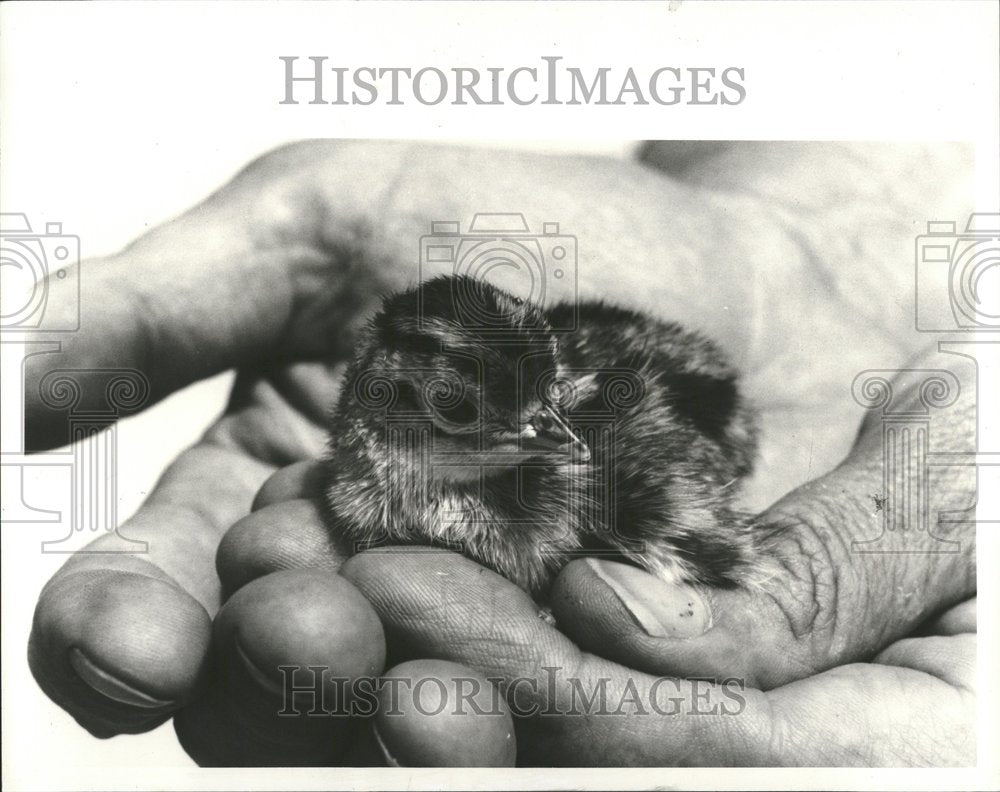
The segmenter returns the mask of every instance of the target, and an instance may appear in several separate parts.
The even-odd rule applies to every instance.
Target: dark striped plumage
[[[726,587],[739,583],[751,560],[754,540],[746,519],[731,508],[735,484],[752,469],[755,444],[754,417],[739,394],[737,376],[713,343],[672,323],[599,302],[557,305],[547,311],[483,282],[460,277],[442,277],[387,298],[363,336],[332,420],[326,498],[328,518],[361,547],[373,544],[429,544],[453,547],[542,597],[556,572],[575,555],[613,555],[671,579]],[[574,326],[576,330],[555,334],[549,328]]]

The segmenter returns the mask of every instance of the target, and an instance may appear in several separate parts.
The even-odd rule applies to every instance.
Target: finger
[[[812,669],[785,650],[770,644],[761,609],[769,606],[765,600],[755,603],[750,594],[715,591],[679,584],[670,584],[633,566],[602,560],[588,559],[574,561],[561,572],[552,590],[552,608],[558,627],[582,648],[600,654],[625,665],[651,673],[691,677],[738,677],[750,686],[766,688],[806,675]],[[757,631],[753,641],[747,637]]]
[[[207,432],[203,443],[185,452],[170,466],[138,513],[115,533],[106,535],[70,559],[39,599],[32,641],[32,668],[42,688],[87,728],[103,735],[151,728],[158,722],[150,719],[145,695],[167,714],[196,697],[208,650],[207,620],[219,608],[221,593],[215,562],[220,540],[226,528],[248,512],[252,498],[275,468],[259,459],[283,462],[312,455],[323,446],[324,431],[312,420],[339,384],[326,365],[302,364],[288,367],[282,377],[239,377],[228,412]],[[54,583],[86,570],[97,582],[88,590],[94,603],[81,620],[74,619],[75,585],[86,579],[78,576],[61,586]],[[153,584],[158,578],[170,582],[169,596],[121,596]],[[70,664],[66,653],[86,635],[86,654],[94,668]],[[119,621],[128,635],[114,642],[93,624]],[[177,679],[169,691],[161,690],[159,679]],[[188,615],[174,624],[173,613]],[[106,705],[109,697],[118,704]]]
[[[220,611],[214,625],[214,659],[209,681],[210,694],[176,716],[175,727],[184,749],[201,765],[318,765],[339,762],[354,743],[354,730],[361,726],[348,717],[356,700],[350,695],[355,679],[373,680],[382,672],[385,658],[384,636],[377,616],[363,596],[341,576],[320,570],[294,570],[275,573],[250,583],[234,595]]]
[[[976,668],[976,638],[974,634],[966,633],[952,636],[931,636],[916,638],[906,638],[892,644],[877,655],[873,662],[883,665],[903,667],[921,671],[944,681],[956,688],[974,692]]]
[[[252,506],[252,511],[277,503],[302,498],[316,497],[320,494],[323,463],[312,459],[307,459],[281,468],[268,478],[255,496]]]
[[[226,415],[207,433],[207,437],[219,442],[237,446],[250,456],[270,463],[277,467],[284,467],[306,460],[317,460],[327,448],[329,425],[329,411],[336,402],[345,366],[340,362],[328,361],[301,361],[262,371],[254,369],[239,373]]]
[[[947,610],[943,613],[933,618],[919,629],[919,635],[941,635],[950,636],[977,632],[977,598],[974,597]]]
[[[377,711],[374,721],[374,736],[388,763],[393,766],[513,767],[516,759],[516,743],[510,710],[491,682],[466,666],[439,660],[419,660],[400,664],[387,671],[380,682]]]
[[[210,616],[219,605],[219,585],[213,566],[216,547],[224,528],[249,506],[250,498],[271,469],[230,449],[204,444],[185,452],[170,466],[143,508],[117,531],[105,535],[69,559],[43,590],[36,608],[29,646],[29,665],[41,688],[91,732],[100,737],[150,730],[195,696],[203,676],[210,635]]]
[[[795,577],[779,577],[780,571],[762,588],[724,590],[669,583],[637,568],[605,560],[590,559],[573,562],[564,569],[554,585],[552,597],[553,612],[560,628],[582,647],[651,673],[691,677],[739,677],[748,685],[767,690],[853,660],[870,658],[876,649],[868,641],[836,643],[844,632],[833,632],[838,625],[825,621],[834,605],[821,583]]]
[[[900,465],[882,501],[871,496],[882,492],[886,450],[881,422],[868,419],[850,456],[834,471],[793,491],[758,518],[759,560],[742,589],[722,590],[673,585],[623,565],[596,559],[569,565],[556,583],[552,606],[561,626],[582,646],[612,653],[618,661],[654,672],[687,676],[704,673],[733,673],[767,689],[851,661],[871,659],[881,648],[910,633],[932,616],[968,598],[976,590],[974,521],[937,523],[937,515],[965,509],[975,502],[975,468],[950,467],[928,474],[915,459]],[[975,448],[975,371],[956,368],[957,379],[948,387],[955,402],[935,416],[939,448]],[[927,370],[904,371],[892,384],[893,410],[916,410],[926,396]],[[923,493],[920,512],[907,506],[916,491]]]
[[[26,445],[33,450],[67,443],[67,426],[64,416],[47,408],[40,396],[40,383],[47,373],[60,369],[135,369],[148,378],[150,404],[188,384],[224,370],[260,360],[319,353],[343,357],[348,353],[344,330],[357,322],[383,288],[380,271],[359,253],[355,231],[357,207],[366,205],[362,195],[354,208],[349,201],[334,203],[316,169],[322,164],[330,177],[350,176],[350,146],[292,146],[264,155],[201,205],[150,231],[116,255],[68,267],[71,277],[47,278],[44,327],[75,328],[74,332],[40,333],[37,340],[57,342],[58,351],[33,355],[26,360]],[[358,185],[380,189],[367,179],[354,182]]]
[[[315,501],[300,498],[266,506],[237,521],[227,532],[220,543],[216,560],[217,571],[226,597],[251,581],[275,571],[311,567],[323,568],[333,575],[351,554],[350,542],[340,539],[325,526]]]
[[[37,386],[46,372],[67,368],[135,368],[147,374],[153,401],[190,382],[231,367],[283,357],[346,358],[353,352],[345,328],[357,328],[381,295],[413,281],[410,250],[436,216],[471,217],[491,194],[533,217],[560,215],[561,221],[585,234],[579,242],[597,256],[581,277],[550,284],[563,297],[572,297],[576,284],[593,294],[645,295],[642,302],[667,306],[678,321],[712,329],[744,348],[747,317],[724,308],[747,294],[741,279],[714,279],[711,299],[664,276],[650,280],[649,272],[703,249],[702,226],[719,220],[719,208],[697,189],[676,185],[644,166],[596,158],[583,169],[575,158],[450,149],[446,147],[330,140],[292,144],[261,157],[203,204],[150,232],[117,255],[81,266],[79,300],[71,277],[49,284],[47,314],[55,324],[75,326],[76,305],[80,312],[79,329],[72,333],[37,334],[39,340],[61,342],[60,352],[30,357],[26,365],[28,442],[35,449],[65,442],[65,429],[43,408]],[[692,222],[667,229],[639,206],[683,207]],[[643,243],[610,252],[600,241],[623,233],[640,234]],[[783,234],[771,217],[747,204],[762,234]],[[744,235],[728,232],[724,244],[752,257]],[[686,268],[683,284],[695,284],[709,268]]]
[[[904,569],[885,568],[884,561],[846,552],[840,539],[801,524],[787,528],[779,563],[767,563],[771,573],[760,584],[746,589],[723,590],[669,583],[634,567],[598,559],[576,560],[563,569],[552,590],[552,607],[559,627],[581,646],[646,672],[684,676],[735,676],[766,690],[848,662],[871,659],[880,648],[917,628],[928,616],[967,593],[968,572],[955,569],[947,586],[932,582],[950,573],[933,568],[942,563],[934,554],[926,557],[931,567],[921,572],[910,567],[906,556],[889,554],[888,560],[904,560]],[[955,624],[968,622],[968,610],[950,617]],[[925,586],[904,582],[907,575],[927,581]]]
[[[82,569],[57,575],[44,589],[35,613],[28,650],[30,668],[41,689],[96,737],[108,737],[121,733],[139,733],[156,727],[187,702],[199,685],[210,634],[210,620],[204,608],[159,568],[138,558],[126,558],[112,568]]]
[[[768,694],[773,719],[771,729],[774,763],[785,766],[943,767],[948,766],[970,767],[976,763],[976,701],[971,691],[919,669],[878,664],[851,664],[773,690]],[[964,663],[968,648],[955,643],[951,659]]]
[[[491,680],[496,678],[516,718],[519,764],[738,764],[754,753],[766,752],[767,704],[761,693],[716,684],[647,676],[581,651],[540,617],[534,601],[510,582],[460,556],[442,551],[389,548],[355,555],[341,570],[371,602],[383,621],[390,653],[397,658],[435,657],[470,666]]]
[[[860,664],[839,668],[763,693],[732,680],[680,680],[640,673],[581,651],[539,617],[530,598],[507,581],[460,556],[440,551],[409,552],[397,547],[391,551],[369,551],[351,559],[342,569],[374,605],[384,624],[390,651],[440,658],[469,665],[500,684],[515,717],[520,764],[557,765],[702,765],[713,766],[962,764],[974,756],[974,705],[962,691],[921,671]]]

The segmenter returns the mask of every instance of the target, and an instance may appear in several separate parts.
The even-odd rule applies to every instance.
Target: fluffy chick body
[[[677,325],[601,302],[563,303],[545,311],[485,284],[444,277],[387,300],[363,336],[333,416],[327,468],[326,506],[332,527],[353,539],[357,549],[380,544],[424,544],[450,547],[499,572],[541,599],[555,575],[573,557],[604,554],[633,562],[667,579],[727,586],[738,584],[753,561],[754,541],[748,520],[733,508],[734,483],[751,471],[755,446],[754,416],[738,392],[738,376],[712,342]],[[555,456],[496,452],[502,431],[515,431],[538,410],[540,400],[565,417],[587,449]],[[474,327],[453,306],[457,283],[496,309],[496,326]],[[443,392],[454,378],[464,381],[465,400]],[[476,404],[474,420],[465,415],[470,398]],[[550,328],[577,327],[557,336]]]

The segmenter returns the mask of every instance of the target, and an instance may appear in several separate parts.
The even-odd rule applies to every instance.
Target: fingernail
[[[376,725],[373,722],[372,729],[376,742],[381,753],[388,766],[398,768],[403,766],[399,761],[395,759],[389,751]]]
[[[69,652],[69,662],[79,677],[94,690],[106,697],[120,703],[144,709],[166,709],[174,706],[174,702],[160,700],[138,690],[98,666],[78,648],[74,647]]]
[[[690,638],[700,636],[712,626],[712,615],[709,606],[697,591],[687,585],[666,583],[653,575],[630,565],[591,558],[585,560],[600,579],[610,588],[644,631],[651,636],[666,638]]]

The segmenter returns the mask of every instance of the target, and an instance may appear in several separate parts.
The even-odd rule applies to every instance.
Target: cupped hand
[[[971,536],[956,537],[963,551],[940,556],[891,552],[861,563],[847,540],[878,535],[871,497],[881,482],[870,428],[854,443],[863,410],[849,398],[851,380],[861,369],[898,367],[919,346],[899,297],[908,282],[912,223],[962,211],[953,200],[955,155],[940,156],[886,200],[917,153],[846,147],[720,147],[696,157],[666,157],[667,146],[645,152],[665,168],[600,159],[551,157],[408,145],[312,141],[264,156],[199,207],[148,234],[113,258],[84,264],[81,329],[55,353],[28,358],[26,403],[28,442],[38,448],[65,442],[65,417],[47,409],[37,394],[42,376],[56,368],[137,368],[149,378],[154,399],[230,366],[241,370],[228,411],[197,445],[180,456],[121,535],[149,541],[148,555],[76,555],[49,582],[38,605],[29,654],[34,674],[46,692],[97,736],[148,730],[176,713],[184,746],[203,763],[351,762],[355,736],[327,718],[297,724],[274,716],[282,681],[277,665],[317,662],[327,609],[350,598],[337,584],[291,584],[263,607],[232,607],[213,642],[211,621],[227,597],[274,571],[310,567],[333,574],[351,552],[323,529],[315,509],[315,477],[308,462],[323,452],[325,415],[336,394],[353,332],[384,292],[418,280],[419,239],[435,220],[468,220],[476,211],[519,210],[532,224],[555,221],[578,238],[578,293],[628,303],[703,329],[730,351],[763,415],[760,470],[745,490],[750,507],[771,506],[775,566],[752,592],[692,592],[690,613],[660,636],[641,602],[656,584],[611,567],[575,561],[560,578],[554,608],[564,635],[540,622],[530,602],[506,582],[452,554],[363,553],[341,570],[374,606],[386,627],[389,656],[439,656],[495,673],[502,685],[550,666],[582,679],[606,675],[616,684],[648,685],[654,674],[740,676],[769,693],[748,689],[744,714],[734,718],[522,718],[524,762],[712,763],[796,761],[794,729],[810,733],[844,697],[856,704],[848,711],[878,736],[892,717],[914,721],[939,707],[960,726],[967,715],[969,676],[957,662],[970,645],[968,605],[944,617],[954,635],[904,639],[920,622],[974,594]],[[854,730],[830,762],[916,762],[905,741],[887,742],[883,754],[864,753]],[[582,650],[615,644],[621,666]],[[845,194],[852,168],[876,185]],[[957,761],[968,742],[957,742],[930,761]],[[954,433],[966,437],[968,407],[956,411]],[[373,672],[335,658],[346,676]],[[49,310],[69,302],[53,282]],[[969,483],[956,477],[948,491],[969,497]],[[88,549],[112,549],[119,538],[108,534]],[[808,483],[854,449],[836,471]]]

